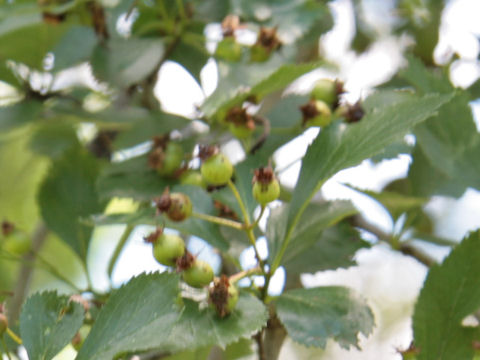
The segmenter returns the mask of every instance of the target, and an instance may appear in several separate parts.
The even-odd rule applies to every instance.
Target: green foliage
[[[456,58],[441,67],[433,62],[433,51],[437,44],[444,1],[400,0],[391,5],[396,20],[380,27],[389,33],[382,34],[365,11],[372,5],[360,0],[353,1],[356,31],[350,48],[361,58],[387,38],[411,36],[414,44],[404,54],[409,64],[376,90],[363,89],[358,104],[347,104],[351,94],[343,95],[340,83],[344,82],[347,91],[354,87],[348,78],[331,79],[351,72],[321,45],[320,37],[334,26],[334,8],[326,1],[305,0],[217,1],[185,0],[165,1],[127,0],[115,1],[9,0],[0,7],[0,216],[0,288],[15,293],[0,292],[13,332],[18,331],[17,316],[33,270],[34,290],[54,287],[41,281],[53,277],[65,284],[58,290],[80,294],[89,300],[89,311],[54,292],[33,294],[25,303],[20,317],[20,334],[31,359],[50,359],[63,349],[79,329],[91,329],[83,344],[76,339],[77,359],[103,360],[128,358],[148,352],[148,356],[175,359],[239,359],[255,356],[275,360],[286,336],[304,345],[324,348],[330,338],[345,348],[358,345],[358,334],[369,335],[375,323],[367,303],[345,287],[302,288],[300,274],[354,266],[357,250],[381,243],[430,265],[434,261],[416,252],[416,240],[455,248],[442,266],[433,266],[417,303],[413,324],[419,359],[473,359],[472,341],[479,340],[478,330],[462,326],[462,320],[479,308],[475,279],[479,233],[474,232],[460,244],[434,231],[435,220],[425,207],[434,195],[461,196],[467,188],[480,189],[480,138],[470,106],[480,93],[478,80],[468,89],[455,88],[449,79]],[[138,275],[117,289],[111,276],[119,261],[129,257],[124,244],[140,233],[140,224],[177,230],[180,242],[196,236],[210,245],[221,261],[217,276],[198,282],[188,277],[199,253],[176,252],[167,272]],[[406,177],[389,183],[382,191],[361,191],[385,206],[395,225],[386,233],[365,222],[364,215],[347,200],[323,200],[318,190],[334,175],[367,159],[377,163],[402,153],[413,157]],[[200,86],[206,61],[216,63],[219,78],[215,90],[196,106],[195,116],[185,117],[167,113],[158,96],[159,73],[170,60],[184,67]],[[320,129],[301,159],[300,175],[295,183],[283,183],[283,172],[289,168],[276,150],[303,135],[311,124]],[[270,203],[252,195],[252,177],[260,189],[272,179],[258,180],[255,169],[272,166],[280,194]],[[233,167],[222,180],[217,171],[199,171],[210,153],[199,145],[217,145]],[[110,228],[99,230],[103,225],[127,224],[114,252],[99,255],[91,244],[92,233],[102,246]],[[169,220],[168,192],[190,197],[193,209],[187,219]],[[308,92],[305,79],[326,72],[333,76],[319,82],[329,85],[326,104],[308,107],[311,100],[324,91]],[[6,238],[12,226],[24,236],[33,250],[21,256],[9,253]],[[285,290],[274,298],[269,291],[274,273],[282,265],[286,273]],[[253,246],[257,265],[250,269],[241,268],[241,252]],[[165,171],[157,171],[170,142],[176,145],[175,157]],[[109,283],[97,290],[98,263],[107,264]],[[181,184],[188,172],[202,177],[194,185]],[[261,259],[257,241],[265,238],[269,255]],[[94,76],[77,78],[80,63]],[[237,305],[228,296],[228,288],[240,291]],[[232,159],[232,139],[242,148]],[[221,318],[216,312],[234,307],[230,314]],[[318,122],[318,111],[333,116]],[[14,347],[9,334],[6,351],[13,352]],[[377,237],[366,242],[364,230]],[[179,101],[190,101],[186,90]],[[88,281],[80,285],[76,274]],[[159,84],[176,87],[183,84]]]
[[[68,296],[60,296],[55,292],[43,292],[45,293],[35,294],[28,299],[23,307],[20,319],[20,330],[23,342],[30,359],[35,360],[47,360],[51,359],[70,342],[82,324],[84,317],[84,309],[82,305],[78,303],[70,301]]]
[[[216,344],[223,347],[257,331],[265,324],[267,318],[265,308],[259,300],[249,295],[242,296],[235,311],[227,319],[220,319],[212,308],[200,309],[197,303],[189,299],[179,300],[179,278],[175,274],[157,274],[141,275],[133,279],[113,294],[98,317],[76,360],[88,359],[90,360],[112,358],[116,355],[127,352],[142,351],[153,349],[170,352],[175,352],[187,349],[194,349]]]
[[[65,153],[63,157],[55,161],[41,187],[39,194],[39,202],[43,219],[51,230],[55,232],[64,241],[85,261],[92,231],[90,227],[80,223],[80,218],[101,211],[103,207],[95,188],[95,179],[98,173],[98,164],[91,156],[80,149],[76,148]]]
[[[343,123],[337,122],[323,131],[319,135],[309,147],[302,163],[302,168],[298,182],[293,195],[288,220],[288,229],[292,226],[307,205],[308,201],[326,180],[340,170],[359,164],[363,160],[375,155],[380,152],[384,147],[397,139],[418,123],[425,120],[432,115],[441,105],[450,100],[451,96],[441,95],[430,95],[422,98],[413,97],[409,99],[368,113],[360,123],[347,127]],[[319,165],[318,159],[322,160]]]
[[[307,346],[314,346],[325,348],[327,339],[334,338],[342,347],[347,348],[352,345],[357,346],[358,341],[357,336],[359,332],[367,336],[372,332],[374,324],[373,314],[364,301],[359,298],[346,288],[338,287],[322,287],[318,288],[301,289],[286,291],[276,301],[278,315],[290,336],[296,341]]]
[[[480,254],[478,250],[480,243],[480,232],[476,231],[469,234],[451,253],[442,264],[431,268],[417,302],[413,318],[413,324],[415,343],[421,349],[418,359],[472,359],[474,354],[473,342],[475,334],[475,328],[462,326],[462,321],[465,317],[474,313],[480,307],[480,294],[477,274],[480,266]]]

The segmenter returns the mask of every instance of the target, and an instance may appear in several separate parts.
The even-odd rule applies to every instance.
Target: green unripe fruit
[[[217,44],[217,47],[215,52],[215,56],[231,62],[236,62],[240,60],[242,55],[242,46],[236,41],[234,37],[225,38]]]
[[[331,106],[337,101],[337,86],[334,80],[326,79],[321,79],[315,83],[315,85],[311,93],[313,99],[322,101],[326,103]]]
[[[202,175],[205,180],[208,184],[215,185],[217,186],[226,184],[232,176],[233,172],[233,166],[227,157],[223,154],[217,153],[204,161],[200,169]]]
[[[153,245],[153,255],[160,264],[172,267],[176,265],[176,260],[180,257],[184,255],[185,251],[185,245],[183,240],[180,236],[171,234],[161,234]]]
[[[254,44],[250,49],[250,58],[252,62],[264,62],[268,60],[270,56],[270,52],[265,47],[258,44]]]
[[[228,293],[227,302],[225,306],[225,310],[226,314],[228,314],[232,312],[235,308],[238,301],[239,295],[238,289],[237,289],[235,285],[231,284],[230,284],[228,288]]]
[[[332,114],[330,108],[327,103],[324,102],[319,100],[314,101],[314,106],[316,113],[316,115],[305,122],[306,126],[317,126],[322,127],[326,126],[330,124],[332,120]]]
[[[169,141],[166,146],[163,159],[158,169],[157,170],[159,174],[164,176],[172,175],[180,166],[183,160],[184,156],[184,152],[182,147],[180,144],[170,141]]]
[[[201,288],[207,286],[213,280],[214,276],[213,270],[210,265],[206,262],[201,260],[196,259],[190,268],[186,269],[182,274],[184,281],[189,285],[196,288]]]
[[[273,179],[269,184],[263,184],[258,181],[254,183],[252,190],[253,195],[256,201],[261,205],[265,205],[279,198],[280,192],[280,187],[279,183],[277,179]]]
[[[182,193],[170,193],[170,199],[171,203],[166,213],[168,218],[173,221],[182,221],[191,216],[193,210],[193,206],[191,201],[189,197]]]
[[[181,184],[188,185],[198,186],[204,188],[206,188],[206,184],[200,172],[199,171],[191,170],[187,170],[180,176],[180,180]]]
[[[0,314],[0,336],[2,336],[4,334],[8,327],[8,320],[5,314],[1,313]]]
[[[31,248],[31,238],[27,234],[22,231],[18,230],[14,230],[14,231],[5,236],[4,237],[2,246],[4,250],[10,253],[21,256],[27,253]]]
[[[251,136],[254,130],[242,124],[239,125],[231,123],[229,125],[229,129],[230,131],[236,138],[241,139],[245,139]]]

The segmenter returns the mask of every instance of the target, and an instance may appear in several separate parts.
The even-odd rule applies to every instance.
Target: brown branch
[[[30,265],[35,261],[37,254],[41,248],[48,234],[48,230],[43,222],[38,224],[32,236],[32,249],[24,257],[23,262],[20,268],[17,281],[13,295],[8,303],[8,317],[11,324],[15,323],[19,316],[21,307],[26,296],[33,273],[34,267]]]
[[[352,226],[354,226],[365,230],[374,235],[380,240],[382,240],[391,243],[392,235],[384,231],[378,227],[370,223],[362,216],[362,215],[358,214],[353,216],[349,219]],[[436,260],[424,252],[417,248],[411,244],[407,243],[400,244],[400,245],[398,250],[405,255],[411,256],[420,262],[428,267],[430,267],[436,263]]]

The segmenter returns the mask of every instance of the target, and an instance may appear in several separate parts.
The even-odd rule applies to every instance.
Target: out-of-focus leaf
[[[148,166],[148,156],[140,156],[116,163],[111,163],[102,170],[97,182],[97,187],[99,194],[102,199],[108,199],[116,196],[121,197],[130,197],[139,200],[148,200],[161,195],[165,187],[173,184],[173,180],[161,176],[154,170]]]
[[[343,287],[320,287],[316,288],[290,290],[282,294],[276,301],[277,314],[292,339],[304,345],[325,348],[327,339],[332,338],[342,347],[348,349],[352,344],[358,348],[358,341],[357,337],[360,332],[367,337],[372,331],[374,324],[373,314],[363,299],[358,298],[351,290]]]
[[[263,63],[241,64],[233,64],[219,63],[219,73],[220,78],[219,83],[215,91],[206,100],[202,106],[205,115],[209,117],[219,112],[224,111],[234,105],[239,104],[250,96],[254,96],[258,99],[262,99],[265,95],[284,88],[296,79],[302,75],[317,68],[320,64],[317,63],[296,65],[292,64],[283,65],[283,61],[280,55],[274,54],[269,61]]]
[[[152,73],[158,65],[164,53],[164,47],[162,41],[155,39],[149,39],[131,38],[127,40],[117,39],[113,39],[106,43],[97,45],[93,51],[91,62],[94,75],[99,79],[121,88],[140,82]]]
[[[450,254],[441,265],[436,265],[431,268],[416,304],[413,319],[413,325],[415,344],[420,350],[418,360],[451,359],[473,359],[474,351],[472,344],[475,329],[471,327],[462,327],[462,320],[467,316],[474,313],[480,306],[480,290],[478,276],[480,269],[480,232],[478,231],[469,234]]]
[[[209,56],[205,46],[205,39],[203,35],[204,29],[204,23],[196,23],[190,25],[180,39],[178,44],[175,47],[169,58],[169,59],[177,62],[188,70],[195,79],[200,83],[200,72],[208,60]]]
[[[31,152],[28,147],[28,143],[31,135],[30,129],[24,129],[14,136],[9,136],[5,138],[0,138],[0,167],[2,175],[0,177],[0,217],[12,222],[19,228],[28,232],[32,231],[39,216],[39,210],[37,202],[37,194],[39,183],[41,182],[48,164],[45,159]]]
[[[415,195],[428,196],[433,194],[456,195],[461,195],[467,187],[480,188],[480,165],[477,160],[480,156],[480,136],[477,131],[472,112],[468,103],[469,97],[466,92],[457,90],[455,96],[447,103],[442,106],[437,116],[433,117],[415,129],[415,134],[418,147],[413,154],[414,161],[409,173]],[[435,91],[449,93],[455,91],[446,76],[429,71],[416,58],[409,58],[409,67],[402,72],[402,76],[406,79],[421,93],[427,93]],[[426,160],[430,164],[425,164]]]
[[[280,38],[288,42],[297,40],[307,33],[313,27],[317,27],[317,39],[324,32],[330,29],[333,24],[333,21],[328,6],[321,2],[306,0],[292,0],[262,1],[235,0],[233,2],[233,12],[240,14],[244,20],[258,22],[264,26],[277,27]],[[318,25],[321,25],[320,29]]]
[[[131,147],[150,140],[157,135],[163,135],[173,130],[182,128],[190,123],[190,120],[182,117],[161,112],[152,112],[149,117],[135,121],[131,127],[121,132],[114,142],[114,148],[119,149]]]
[[[39,70],[43,70],[43,62],[46,55],[58,41],[69,27],[70,25],[66,23],[54,24],[56,25],[40,22],[29,26],[19,28],[14,31],[9,32],[0,38],[0,79],[10,83],[16,83],[17,81],[12,72],[7,66],[7,60],[12,60],[19,63],[22,63],[32,68]]]
[[[44,155],[53,158],[58,158],[67,150],[80,145],[74,128],[69,124],[58,121],[43,124],[36,130],[30,141],[29,146],[34,153]]]
[[[42,110],[42,105],[39,101],[24,101],[0,108],[0,131],[6,131],[20,127],[29,123],[36,120]]]
[[[433,115],[440,106],[451,99],[451,95],[430,95],[420,98],[414,98],[367,113],[361,121],[355,124],[347,125],[343,123],[337,122],[322,130],[317,137],[309,147],[303,160],[300,175],[292,197],[288,219],[288,229],[298,219],[307,205],[308,201],[327,179],[340,170],[356,165],[362,161],[379,153],[388,145],[404,135],[410,129],[422,121]]]
[[[54,70],[61,70],[76,65],[81,62],[87,61],[89,58],[97,42],[97,38],[94,30],[90,27],[74,25],[67,31],[55,46],[52,51],[55,57],[54,64]]]
[[[50,360],[70,342],[82,324],[84,316],[84,309],[82,305],[76,302],[70,302],[68,296],[60,296],[55,292],[45,292],[32,295],[23,306],[20,317],[20,332],[23,343],[27,351],[30,360]]]
[[[327,228],[334,225],[346,217],[353,215],[358,212],[350,201],[339,201],[327,202],[320,204],[310,204],[301,220],[297,225],[294,230],[282,261],[285,262],[291,261],[300,256],[317,242],[320,237],[322,232]],[[282,246],[287,230],[287,222],[289,211],[289,205],[285,205],[272,210],[267,225],[267,238],[269,242],[269,258],[274,259]]]
[[[42,216],[49,229],[53,231],[77,253],[82,260],[86,259],[88,247],[90,240],[92,229],[80,223],[80,217],[84,217],[101,212],[103,207],[95,188],[95,183],[99,170],[97,161],[81,149],[75,148],[64,153],[64,156],[55,161],[41,187],[38,199],[41,209]]]
[[[290,257],[286,256],[287,259],[282,263],[288,274],[314,273],[318,271],[331,270],[339,268],[345,268],[355,265],[353,258],[355,254],[359,249],[369,247],[369,243],[361,239],[357,231],[348,224],[341,223],[326,229],[315,238],[315,242],[308,248],[294,257]]]

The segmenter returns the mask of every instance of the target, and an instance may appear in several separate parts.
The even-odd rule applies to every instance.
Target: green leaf
[[[249,338],[259,331],[266,323],[268,314],[263,303],[255,297],[251,295],[241,293],[235,309],[228,317],[220,318],[212,308],[201,309],[198,303],[188,299],[184,299],[185,306],[180,319],[169,336],[167,348],[174,351],[196,348],[214,344],[224,348],[228,345],[237,341],[242,338]]]
[[[339,201],[326,202],[319,204],[310,204],[307,208],[305,214],[295,228],[283,258],[283,262],[289,262],[302,254],[313,246],[321,236],[321,233],[327,228],[334,225],[343,219],[358,212],[350,201],[337,200]],[[277,255],[285,238],[288,214],[289,214],[289,205],[286,204],[273,210],[272,211],[267,224],[267,238],[269,242],[269,255],[270,259],[274,259]]]
[[[44,22],[40,22],[24,27],[15,30],[5,35],[0,38],[0,78],[5,81],[12,83],[17,83],[17,79],[13,75],[7,64],[7,60],[14,60],[15,62],[22,63],[32,68],[39,70],[43,70],[43,62],[46,55],[58,41],[70,25],[64,22],[59,24],[52,25]]]
[[[84,26],[74,25],[67,31],[55,46],[52,51],[55,57],[54,64],[54,70],[58,71],[78,64],[88,60],[97,42],[97,38],[93,28]]]
[[[475,312],[480,306],[480,284],[478,276],[480,269],[480,234],[478,230],[471,233],[454,249],[441,265],[436,265],[431,268],[418,298],[413,317],[413,325],[415,344],[421,351],[418,357],[419,360],[438,359],[472,359],[474,354],[472,344],[475,328],[462,327],[461,322],[465,317]]]
[[[307,33],[311,28],[315,27],[317,39],[324,32],[329,30],[333,24],[333,21],[329,9],[324,3],[306,0],[288,0],[266,1],[258,1],[252,2],[248,0],[238,0],[233,3],[236,5],[235,12],[242,16],[243,19],[260,23],[264,26],[277,27],[280,38],[285,39],[290,42],[298,39]]]
[[[281,57],[275,54],[270,60],[264,63],[244,64],[228,64],[220,62],[219,67],[220,78],[219,83],[215,91],[207,98],[202,106],[202,109],[207,117],[209,117],[220,111],[224,111],[232,106],[239,104],[250,96],[254,95],[257,99],[261,99],[266,95],[270,93],[284,88],[300,76],[319,67],[320,63],[304,64],[297,65],[291,64],[282,65],[283,61]]]
[[[113,293],[101,311],[75,360],[102,360],[113,359],[116,355],[127,352],[138,352],[152,349],[163,343],[164,339],[171,333],[173,325],[177,322],[180,314],[180,308],[178,303],[179,295],[179,276],[167,273],[153,273],[132,278],[128,283]]]
[[[418,147],[413,154],[414,161],[409,173],[409,177],[412,181],[414,194],[426,196],[437,194],[460,196],[468,187],[480,188],[480,165],[477,160],[480,156],[480,139],[469,103],[469,95],[466,91],[456,90],[455,95],[449,102],[443,105],[437,115],[415,129],[415,134]],[[400,75],[414,86],[419,93],[439,92],[450,93],[454,91],[453,87],[450,83],[446,74],[429,71],[420,61],[410,57],[408,66]]]
[[[105,360],[126,352],[138,352],[154,349],[159,351],[176,352],[201,348],[212,345],[226,346],[244,337],[250,337],[265,325],[267,318],[266,308],[256,297],[242,293],[235,309],[227,318],[219,318],[212,308],[200,308],[199,303],[188,299],[183,299],[183,307],[179,303],[179,287],[177,274],[160,273],[137,276],[113,294],[102,310],[76,359]]]
[[[75,148],[63,154],[64,156],[55,161],[40,189],[38,199],[41,209],[42,216],[48,228],[52,230],[78,254],[82,260],[86,259],[88,247],[90,240],[92,229],[80,223],[79,219],[101,211],[103,207],[95,188],[95,181],[98,174],[98,164],[95,159],[81,149]]]
[[[29,146],[34,153],[56,158],[60,157],[66,151],[71,148],[79,146],[80,144],[77,137],[75,129],[69,124],[62,122],[56,121],[54,122],[42,124],[35,132],[30,141]]]
[[[140,82],[152,73],[158,65],[164,53],[164,47],[162,41],[155,39],[149,39],[131,38],[127,40],[114,39],[105,44],[98,44],[93,51],[91,62],[94,75],[99,79],[121,88]]]
[[[164,357],[164,360],[208,360],[211,349],[210,347],[205,347],[207,348],[203,348],[192,351],[188,351],[177,353],[177,354],[166,357]]]
[[[101,173],[96,184],[99,194],[102,199],[108,199],[116,196],[121,197],[130,197],[139,200],[148,200],[161,195],[166,186],[171,186],[174,181],[161,176],[155,171],[148,166],[148,156],[140,156],[116,163],[112,163],[105,167]]]
[[[30,360],[50,360],[69,343],[83,323],[84,315],[84,307],[78,303],[69,301],[69,297],[65,296],[60,296],[55,292],[36,293],[30,297],[23,306],[20,317],[20,332],[23,343],[27,351]]]
[[[30,129],[23,129],[13,135],[9,135],[5,137],[0,136],[0,166],[2,173],[0,177],[0,213],[5,219],[14,223],[19,228],[28,232],[32,231],[40,216],[37,200],[37,194],[39,185],[43,179],[48,165],[47,160],[31,152],[28,145],[31,134]]]
[[[42,103],[35,101],[24,101],[3,107],[0,107],[0,131],[8,131],[25,125],[36,120],[42,110]]]
[[[322,130],[317,137],[309,147],[303,160],[300,175],[293,194],[288,220],[288,229],[299,219],[309,200],[325,181],[339,171],[358,164],[363,160],[371,157],[381,152],[385,147],[404,135],[407,131],[434,114],[439,107],[452,97],[448,95],[430,95],[420,98],[413,97],[407,101],[403,101],[399,103],[377,109],[366,114],[360,122],[348,125],[340,122],[335,123]]]
[[[358,231],[353,228],[347,223],[341,223],[334,226],[329,227],[316,237],[315,241],[310,247],[305,249],[294,257],[286,256],[287,259],[283,261],[283,265],[288,274],[314,273],[320,271],[337,269],[338,268],[346,268],[355,265],[353,258],[355,254],[359,249],[369,247],[369,243],[361,239]]]
[[[374,324],[373,314],[365,302],[348,289],[343,287],[319,287],[317,288],[291,290],[284,293],[276,300],[276,306],[277,314],[292,339],[304,345],[325,348],[328,339],[333,338],[342,347],[348,349],[350,345],[358,346],[358,333],[368,336],[372,331]]]
[[[139,144],[146,141],[150,141],[154,135],[162,135],[176,129],[180,129],[184,126],[186,126],[191,122],[189,119],[174,115],[161,112],[151,112],[149,117],[145,117],[132,122],[133,124],[130,128],[123,131],[118,135],[114,142],[114,148],[119,149],[128,148]]]
[[[209,57],[209,54],[204,46],[206,41],[203,35],[204,29],[204,23],[195,23],[190,25],[180,39],[170,56],[169,59],[178,63],[184,67],[195,78],[198,83],[201,83],[200,76],[200,72],[206,63]]]

